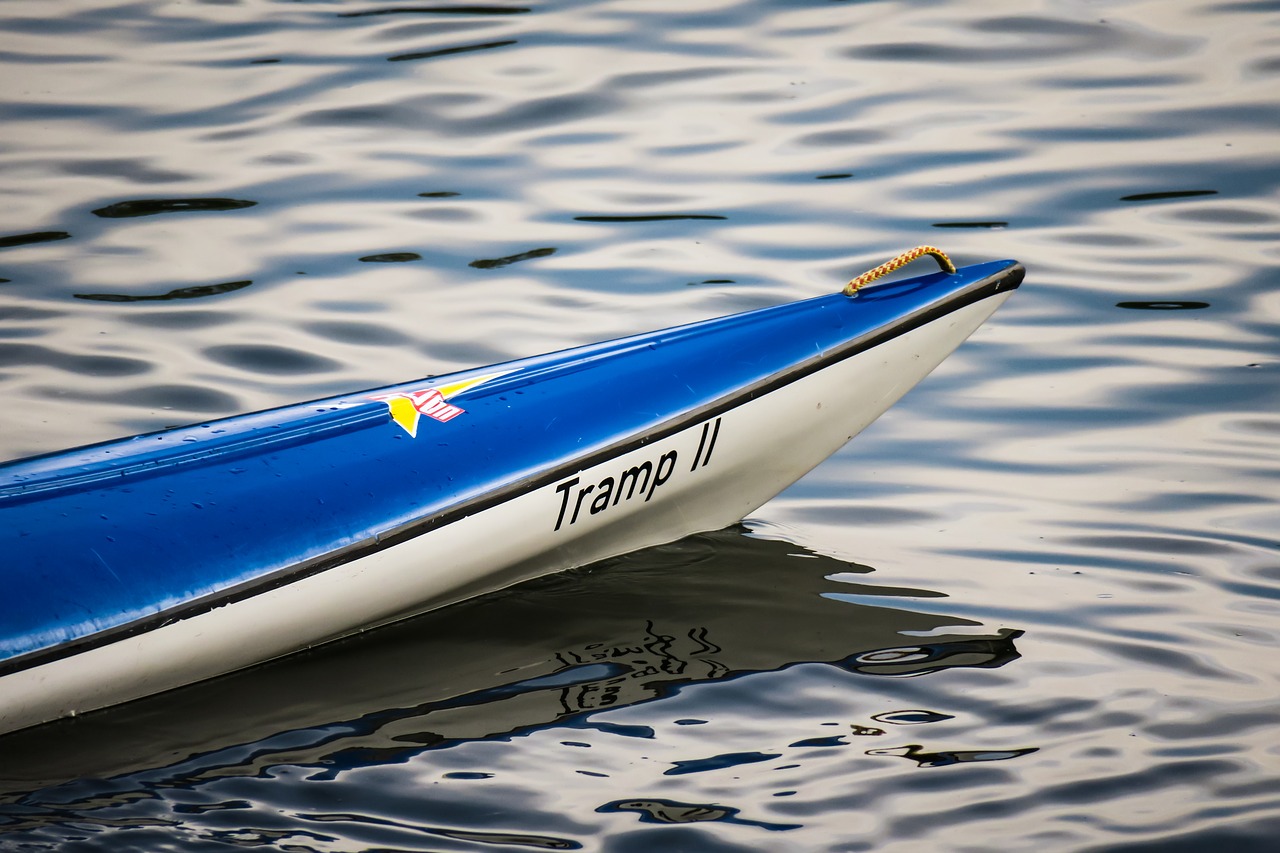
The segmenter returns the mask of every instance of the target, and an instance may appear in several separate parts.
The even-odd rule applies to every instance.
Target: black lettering
[[[584,498],[594,490],[594,486],[587,486],[579,492],[575,506],[574,512],[570,520],[570,525],[577,522]]]
[[[590,511],[592,515],[598,514],[608,508],[614,485],[614,481],[612,477],[606,477],[597,486],[597,496],[593,500],[591,504]]]
[[[707,449],[706,455],[702,462],[703,467],[710,463],[712,452],[713,452],[720,428],[721,418],[717,417],[714,425],[714,429],[711,436],[709,445]]]
[[[646,502],[651,499],[654,493],[659,486],[664,484],[669,480],[674,469],[677,456],[677,452],[672,450],[661,457],[654,475],[651,486],[645,498]]]
[[[579,483],[579,479],[575,477],[567,481],[556,487],[556,492],[563,492],[562,503],[559,512],[554,530],[559,530],[563,522],[569,500],[569,492],[571,488]]]
[[[709,422],[704,422],[698,446],[690,471],[694,471],[698,468],[705,445],[709,429]]]
[[[642,494],[647,489],[652,472],[652,464],[647,461],[638,466],[629,469],[620,476],[618,483],[618,489],[612,504],[616,506],[622,497],[624,487],[629,476],[631,479],[631,485],[626,497],[629,501],[635,493],[640,472],[644,471],[644,483],[639,487]]]

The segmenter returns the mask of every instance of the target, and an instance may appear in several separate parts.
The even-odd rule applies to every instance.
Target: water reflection
[[[1008,750],[967,750],[925,751],[922,746],[914,744],[902,747],[867,751],[866,755],[877,756],[896,756],[915,761],[919,767],[941,767],[964,763],[1002,761],[1037,752],[1037,747]]]
[[[77,802],[92,811],[103,795],[114,805],[137,786],[186,788],[220,778],[266,774],[275,766],[307,767],[315,779],[331,779],[348,769],[414,761],[423,752],[555,726],[596,729],[625,737],[654,738],[654,730],[595,718],[596,712],[664,699],[691,685],[817,662],[871,674],[924,674],[952,666],[997,667],[1018,657],[1010,635],[983,638],[942,633],[926,646],[900,647],[901,633],[972,629],[977,623],[898,607],[897,596],[936,597],[937,593],[853,583],[850,578],[872,572],[869,567],[834,559],[736,527],[621,557],[585,570],[539,580],[232,676],[0,739],[0,783],[14,801],[37,804],[63,783],[71,784]],[[725,754],[675,763],[671,774],[692,773],[777,757],[762,752]],[[885,601],[882,607],[824,599],[824,591],[850,588]]]
[[[661,799],[645,800],[620,800],[604,804],[598,808],[597,812],[634,812],[640,821],[649,823],[678,824],[711,821],[720,821],[758,827],[773,831],[782,831],[800,828],[800,824],[778,824],[746,819],[739,816],[740,809],[711,804],[693,804]]]

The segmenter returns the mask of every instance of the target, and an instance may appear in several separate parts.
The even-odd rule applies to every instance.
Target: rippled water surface
[[[1029,280],[985,328],[880,422],[741,526],[544,579],[232,677],[0,740],[0,848],[18,850],[599,851],[1270,850],[1280,830],[1277,639],[1280,620],[1280,5],[1272,1],[829,2],[825,0],[590,0],[484,5],[286,0],[5,0],[0,14],[0,458],[28,454],[462,368],[823,293],[903,248],[936,242],[962,262],[1016,256]]]

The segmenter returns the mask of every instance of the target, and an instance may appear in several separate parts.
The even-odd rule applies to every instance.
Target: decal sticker
[[[418,425],[422,415],[443,423],[465,413],[464,409],[447,401],[452,397],[505,374],[497,373],[452,383],[400,393],[372,396],[368,398],[386,403],[393,421],[412,437],[416,437]]]

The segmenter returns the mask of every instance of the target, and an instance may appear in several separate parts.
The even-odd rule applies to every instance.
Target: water
[[[1280,153],[1280,6],[1273,2],[584,2],[441,6],[403,2],[7,2],[0,9],[0,330],[1,456],[7,458],[481,364],[827,292],[902,248],[933,241],[963,262],[1017,256],[1030,279],[991,322],[920,387],[842,452],[738,527],[552,577],[243,674],[0,740],[0,848],[20,850],[407,850],[800,851],[1269,849],[1280,827],[1277,486],[1280,469]]]

